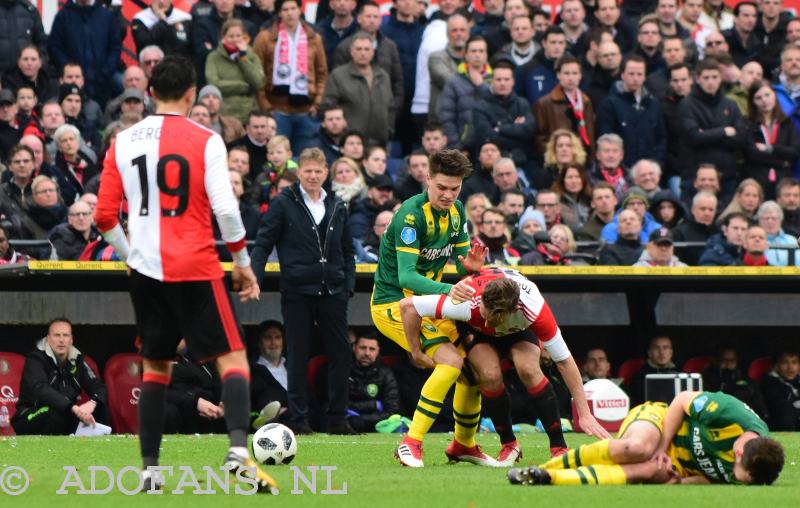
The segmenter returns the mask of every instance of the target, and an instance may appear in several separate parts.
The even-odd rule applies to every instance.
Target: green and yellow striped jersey
[[[458,200],[446,211],[438,211],[429,203],[427,191],[407,199],[395,214],[381,241],[378,264],[375,274],[372,304],[379,304],[395,302],[410,294],[443,294],[449,292],[451,285],[441,282],[444,267],[450,258],[468,253],[470,243],[467,231],[466,217],[462,203]]]
[[[704,476],[712,482],[736,483],[733,472],[734,460],[733,444],[745,431],[751,431],[763,436],[768,436],[769,432],[767,425],[756,413],[740,400],[721,392],[700,392],[689,404],[688,413],[673,440],[673,455],[684,469],[692,475]]]

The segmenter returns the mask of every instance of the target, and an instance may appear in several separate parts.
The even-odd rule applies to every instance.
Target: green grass
[[[324,473],[319,472],[316,496],[301,481],[302,495],[292,495],[293,475],[288,466],[275,466],[268,469],[278,480],[281,488],[279,497],[256,496],[168,494],[179,483],[179,474],[167,481],[167,493],[160,496],[146,495],[126,496],[119,492],[92,496],[75,494],[76,488],[68,495],[55,495],[67,475],[62,466],[76,466],[88,488],[90,465],[105,465],[116,471],[126,466],[138,466],[138,441],[135,436],[111,436],[96,438],[44,437],[0,438],[0,476],[10,464],[25,468],[31,478],[28,491],[13,498],[0,491],[0,507],[38,507],[99,506],[117,508],[137,506],[202,507],[252,506],[311,507],[321,506],[384,507],[512,507],[527,508],[546,506],[596,508],[619,506],[647,508],[665,506],[685,508],[710,507],[723,508],[740,507],[776,508],[800,506],[800,473],[796,464],[800,455],[800,434],[781,434],[777,436],[786,448],[787,462],[781,478],[771,487],[715,486],[539,487],[509,486],[504,472],[465,464],[447,465],[443,452],[450,440],[446,434],[431,434],[426,441],[424,470],[402,469],[391,455],[400,436],[374,434],[351,437],[317,435],[300,438],[298,455],[292,465],[336,466],[332,484],[335,490],[347,482],[347,495],[320,495],[326,484]],[[163,444],[162,464],[192,466],[198,473],[204,465],[218,466],[226,449],[225,436],[199,436],[167,436]],[[546,437],[538,434],[521,435],[525,465],[546,460],[548,451]],[[480,435],[479,440],[490,454],[496,453],[499,445],[495,435]],[[582,435],[569,434],[568,441],[573,447],[590,439]],[[125,484],[133,485],[132,473]]]

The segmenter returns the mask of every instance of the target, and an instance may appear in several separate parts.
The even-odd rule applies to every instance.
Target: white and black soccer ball
[[[297,450],[297,441],[293,431],[284,425],[277,423],[270,423],[263,426],[254,433],[252,443],[252,449],[255,459],[259,462],[265,465],[270,465],[289,464],[295,457]]]

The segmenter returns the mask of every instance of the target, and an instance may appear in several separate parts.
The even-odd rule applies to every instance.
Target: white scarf
[[[166,23],[171,26],[174,25],[187,22],[191,20],[191,14],[176,8],[174,6],[166,19]],[[134,19],[139,21],[145,25],[145,27],[149,29],[159,22],[160,20],[150,8],[148,8],[141,11],[134,16]]]
[[[350,184],[346,184],[332,180],[331,186],[334,193],[341,199],[348,204],[355,198],[361,197],[366,186],[362,178],[358,177]]]
[[[282,22],[278,28],[279,35],[274,53],[273,70],[273,86],[289,86],[289,95],[308,96],[308,39],[302,24],[298,23],[293,37],[289,37]]]

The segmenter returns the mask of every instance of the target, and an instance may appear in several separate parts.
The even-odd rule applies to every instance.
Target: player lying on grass
[[[444,149],[430,157],[430,176],[427,191],[407,199],[395,214],[382,239],[370,308],[373,322],[381,333],[408,351],[409,347],[400,315],[399,301],[407,295],[446,294],[461,300],[471,299],[473,289],[464,283],[453,285],[441,281],[445,265],[451,258],[455,260],[457,270],[463,275],[480,269],[485,258],[485,248],[478,246],[471,249],[463,205],[457,199],[463,180],[471,171],[471,163],[460,151]],[[454,322],[446,319],[426,319],[417,331],[416,344],[421,341],[421,355],[425,357],[424,366],[433,370],[423,387],[408,433],[398,447],[395,454],[403,466],[423,468],[422,441],[441,410],[444,398],[454,383],[453,411],[455,420],[454,439],[447,450],[447,454],[467,458],[473,463],[496,466],[494,459],[483,453],[474,440],[479,423],[481,410],[481,397],[477,386],[470,384],[461,374],[465,352]]]
[[[561,427],[555,392],[539,366],[540,339],[555,361],[576,403],[585,433],[605,438],[610,435],[598,424],[588,409],[580,373],[561,334],[551,310],[535,284],[518,272],[510,269],[488,268],[464,279],[475,291],[471,300],[457,303],[446,295],[413,296],[400,301],[400,305],[406,337],[413,359],[421,365],[427,360],[420,348],[420,328],[425,318],[450,319],[467,323],[475,336],[468,346],[468,360],[479,381],[486,414],[491,418],[500,437],[502,446],[498,459],[499,465],[510,466],[520,459],[521,451],[512,429],[510,400],[504,386],[500,362],[502,356],[511,359],[528,392],[530,406],[542,422],[550,440],[551,455],[556,456],[566,452],[566,445]]]
[[[719,392],[686,392],[678,394],[670,405],[649,402],[632,408],[621,426],[618,439],[607,440],[582,446],[540,466],[509,470],[508,477],[512,484],[540,485],[615,485],[629,483],[731,483],[770,485],[776,480],[784,464],[784,450],[778,442],[768,436],[768,426],[745,404],[732,396]]]

